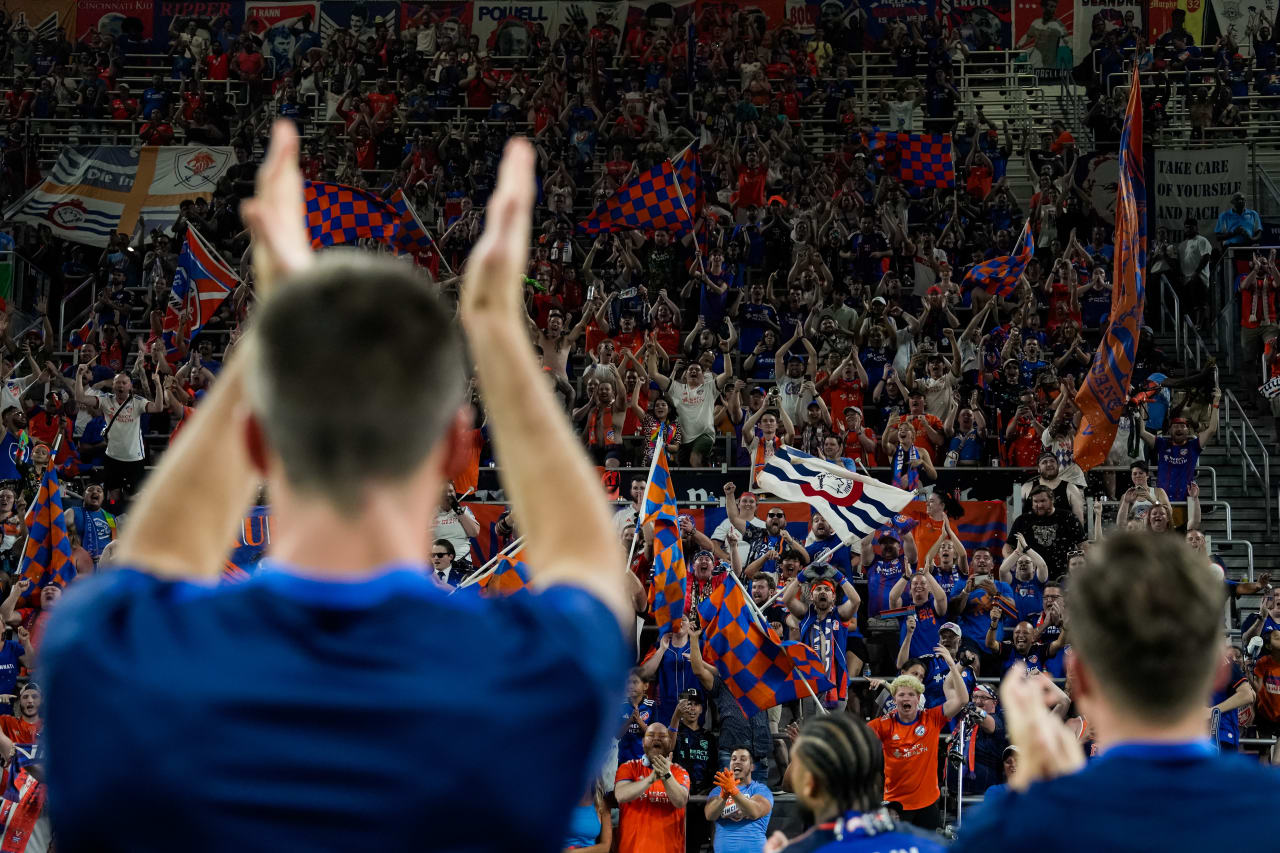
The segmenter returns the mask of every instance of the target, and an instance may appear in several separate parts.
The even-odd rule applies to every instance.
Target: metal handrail
[[[1233,539],[1233,538],[1218,539],[1206,537],[1207,550],[1212,551],[1212,546],[1217,545],[1229,545],[1233,546],[1244,545],[1247,552],[1247,579],[1250,583],[1255,580],[1254,557],[1253,543],[1249,540],[1245,539]]]
[[[1187,360],[1193,360],[1197,371],[1203,367],[1203,358],[1212,357],[1213,353],[1200,335],[1195,323],[1191,317],[1183,317],[1184,323],[1188,330],[1183,339],[1184,351],[1188,358],[1184,359],[1184,366]],[[1194,349],[1191,348],[1194,343]]]
[[[1168,329],[1165,318],[1172,318],[1175,352],[1180,352],[1181,334],[1181,324],[1179,319],[1182,315],[1180,308],[1180,301],[1174,289],[1170,284],[1167,276],[1161,276],[1160,328],[1162,333],[1166,333]]]
[[[1272,533],[1271,508],[1270,453],[1232,390],[1224,389],[1224,399],[1227,403],[1228,423],[1227,433],[1229,446],[1230,439],[1235,436],[1230,425],[1230,414],[1234,408],[1238,410],[1241,421],[1238,439],[1240,450],[1242,478],[1242,484],[1246,494],[1249,492],[1247,471],[1252,471],[1262,488],[1265,504],[1266,534],[1269,539]],[[1261,461],[1261,472],[1256,463],[1248,446],[1248,433],[1252,433]]]
[[[93,306],[96,302],[96,288],[97,276],[92,274],[64,296],[59,306],[57,336],[58,344],[60,348],[66,340],[65,336],[67,307],[71,299],[76,296],[87,287],[90,288],[90,298],[89,307],[85,313],[92,310]],[[77,318],[81,315],[77,314]]]

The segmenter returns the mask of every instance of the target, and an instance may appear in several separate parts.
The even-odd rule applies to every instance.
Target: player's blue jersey
[[[785,853],[902,853],[907,850],[916,853],[943,853],[947,848],[940,836],[926,832],[897,820],[882,809],[871,813],[849,812],[837,820],[819,825],[793,840],[783,849]]]
[[[1223,849],[1223,838],[1264,839],[1274,836],[1276,791],[1280,789],[1280,772],[1236,755],[1218,754],[1207,741],[1176,744],[1125,744],[1113,746],[1077,773],[1032,785],[1026,792],[1004,791],[994,793],[971,812],[967,810],[953,853],[996,853],[1000,851],[1035,851],[1039,853],[1106,853],[1110,851],[1191,851]]]
[[[602,603],[582,590],[563,586],[488,600],[439,588],[420,567],[394,566],[351,580],[324,580],[267,564],[246,583],[217,587],[167,581],[129,569],[94,576],[70,589],[50,620],[41,645],[50,808],[60,853],[116,850],[197,853],[222,850],[335,851],[432,849],[474,853],[560,850],[573,808],[614,733],[627,660],[618,621]],[[510,798],[512,768],[538,768],[536,786]]]

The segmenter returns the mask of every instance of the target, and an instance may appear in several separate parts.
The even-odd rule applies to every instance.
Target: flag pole
[[[697,227],[687,206],[680,184],[679,176],[675,171],[674,162],[682,157],[696,144],[692,142],[673,158],[668,159],[673,168],[673,184],[680,202],[681,207],[690,223],[690,232],[695,245],[695,253],[702,273],[706,277],[706,270],[697,236]]]
[[[441,262],[451,277],[455,275],[453,270],[445,258],[443,251],[431,235],[429,231],[423,223],[409,200],[408,195],[402,191],[401,192],[406,209],[414,221],[433,246],[440,258]]]
[[[456,587],[454,591],[473,585],[494,572],[500,559],[523,543],[523,537],[518,537],[501,550],[480,568],[467,577]]]
[[[770,629],[762,612],[751,597],[749,591],[736,576],[733,572],[727,573],[742,589],[746,603],[758,624],[767,635]],[[804,685],[811,698],[813,698],[817,707],[825,716],[831,712],[824,707],[807,679],[800,677],[799,679]]]
[[[638,541],[642,535],[643,520],[642,513],[644,503],[654,476],[659,455],[665,449],[665,441],[662,426],[660,423],[657,439],[641,501],[641,509],[637,509],[636,528],[636,534],[633,538],[624,567],[624,571],[630,568]]]

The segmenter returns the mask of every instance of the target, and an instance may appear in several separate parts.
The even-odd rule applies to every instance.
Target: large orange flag
[[[1075,401],[1082,411],[1082,419],[1074,443],[1074,460],[1086,471],[1104,461],[1115,439],[1119,418],[1123,415],[1128,398],[1145,302],[1146,232],[1147,207],[1142,145],[1142,107],[1138,71],[1134,66],[1120,153],[1120,170],[1115,219],[1115,246],[1112,302],[1108,324],[1093,362]]]

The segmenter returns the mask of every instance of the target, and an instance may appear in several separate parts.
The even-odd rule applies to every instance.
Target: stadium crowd
[[[412,261],[451,299],[480,226],[505,139],[519,132],[533,137],[539,160],[534,252],[526,275],[529,330],[564,409],[601,469],[625,469],[616,526],[633,556],[636,656],[608,765],[583,794],[565,848],[624,852],[761,850],[801,720],[826,712],[867,717],[885,749],[885,800],[911,823],[938,830],[957,799],[1003,784],[1018,765],[991,682],[1019,663],[1043,679],[1089,755],[1093,734],[1063,681],[1070,647],[1070,578],[1093,541],[1113,527],[1182,537],[1222,574],[1203,531],[1196,461],[1218,431],[1217,370],[1174,376],[1149,327],[1138,340],[1131,401],[1103,470],[1085,473],[1072,455],[1079,412],[1074,401],[1112,307],[1112,230],[1071,185],[1079,145],[1061,120],[1036,134],[975,110],[956,87],[957,66],[976,47],[968,30],[947,31],[936,21],[890,26],[881,49],[900,83],[867,108],[856,102],[851,58],[869,47],[860,16],[823,21],[810,35],[721,7],[701,13],[693,46],[668,28],[576,19],[551,34],[531,24],[517,59],[499,55],[455,20],[419,13],[404,25],[356,15],[322,42],[306,17],[272,35],[238,30],[231,19],[175,19],[163,64],[142,92],[115,82],[142,49],[125,37],[44,38],[6,19],[4,197],[11,201],[31,185],[40,119],[75,118],[87,139],[98,121],[135,121],[138,142],[232,145],[236,159],[211,198],[186,202],[172,228],[114,237],[104,251],[57,240],[46,226],[12,225],[12,242],[52,283],[31,307],[41,322],[20,336],[4,314],[0,457],[4,622],[15,631],[0,651],[0,754],[11,771],[4,781],[29,811],[29,851],[48,848],[33,744],[39,729],[38,641],[64,584],[17,580],[28,531],[23,520],[51,464],[78,498],[68,524],[77,577],[100,570],[147,468],[207,392],[254,306],[248,237],[236,208],[250,193],[269,120],[281,116],[307,128],[301,165],[306,177],[407,196],[437,243]],[[652,643],[652,531],[635,526],[646,472],[661,441],[684,468],[748,468],[749,483],[783,444],[917,493],[924,513],[844,544],[816,512],[804,531],[741,479],[723,487],[726,521],[714,530],[680,523],[689,572],[687,613],[735,574],[781,637],[808,643],[836,681],[832,691],[747,717],[702,651],[696,617]],[[1280,596],[1265,577],[1232,585],[1237,596],[1259,594],[1212,710],[1220,748],[1280,733]],[[1124,102],[1109,83],[1130,47],[1156,70],[1216,75],[1230,93],[1212,123],[1226,124],[1241,72],[1226,45],[1196,50],[1177,29],[1151,46],[1129,24],[1097,34],[1088,124],[1100,146],[1117,144]],[[576,225],[628,180],[696,142],[702,174],[694,227],[682,233],[625,231],[583,236]],[[245,281],[193,341],[167,352],[160,332],[180,251],[190,226],[216,247]],[[1167,276],[1192,311],[1206,303],[1208,261],[1224,244],[1256,243],[1262,228],[1242,196],[1212,234],[1161,235],[1150,254],[1152,276]],[[493,464],[480,396],[467,472],[443,495],[432,562],[440,581],[456,585],[481,562],[471,556],[481,527],[466,501],[481,468]],[[1258,256],[1242,288],[1249,375],[1280,376],[1274,256]],[[955,188],[913,186],[899,180],[900,149],[875,149],[871,128],[951,133]],[[1017,500],[1003,546],[966,548],[957,529],[965,500]],[[1025,222],[1034,225],[1035,254],[1013,291],[995,295],[965,280],[972,265],[1014,252]],[[97,278],[89,340],[57,340],[48,310],[88,276]],[[1275,84],[1274,33],[1254,30],[1254,83]],[[1036,184],[1031,198],[1016,198],[1006,179],[1010,158],[1025,160]],[[1088,496],[1108,498],[1117,515],[1086,518]],[[1165,95],[1154,86],[1144,106],[1157,127]],[[496,524],[502,543],[518,537],[517,518]],[[1033,41],[1039,54],[1057,48],[1049,28]]]

